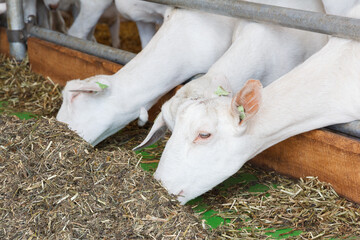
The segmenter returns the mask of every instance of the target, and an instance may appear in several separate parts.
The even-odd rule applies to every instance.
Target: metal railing
[[[231,17],[247,19],[252,21],[270,23],[286,27],[316,32],[339,37],[360,40],[360,19],[329,15],[322,13],[295,9],[256,3],[237,0],[142,0],[144,1],[169,5],[176,7],[198,10]]]
[[[96,42],[89,41],[67,35],[47,29],[35,26],[30,26],[28,29],[28,35],[39,38],[56,44],[70,48],[92,55],[115,62],[123,65],[127,64],[130,60],[136,56],[136,54],[126,51],[119,49],[96,43]]]

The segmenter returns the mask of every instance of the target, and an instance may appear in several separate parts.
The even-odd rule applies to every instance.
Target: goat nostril
[[[58,8],[59,4],[49,4],[49,8],[52,10],[56,10]]]

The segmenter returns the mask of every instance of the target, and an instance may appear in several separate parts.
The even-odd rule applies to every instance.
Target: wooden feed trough
[[[274,146],[255,157],[252,161],[252,163],[263,168],[272,169],[280,173],[297,178],[309,176],[318,176],[320,180],[331,183],[337,193],[353,201],[360,203],[360,189],[357,184],[360,183],[360,140],[326,130],[320,129],[297,135]],[[36,38],[30,38],[28,41],[28,51],[30,63],[34,72],[50,77],[55,82],[63,85],[69,80],[78,78],[83,79],[90,76],[98,74],[112,74],[118,71],[122,66],[106,60],[47,42]],[[5,29],[1,28],[0,35],[0,49],[1,53],[8,54],[8,47]],[[150,119],[154,119],[162,103],[174,94],[175,90],[169,93],[154,107],[150,110]]]

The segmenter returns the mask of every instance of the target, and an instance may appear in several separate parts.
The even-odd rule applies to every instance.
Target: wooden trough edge
[[[328,130],[320,129],[301,134],[284,141],[268,149],[251,160],[251,163],[260,167],[274,170],[282,174],[297,178],[309,176],[317,176],[321,180],[332,184],[337,193],[353,201],[360,203],[360,189],[357,184],[360,183],[360,141],[356,139],[332,132]],[[36,38],[30,38],[28,41],[28,51],[30,63],[34,72],[41,74],[46,77],[49,76],[52,80],[61,85],[65,84],[67,80],[80,78],[81,79],[94,75],[101,74],[112,74],[118,71],[122,66],[112,62],[93,56],[47,42]],[[176,90],[172,90],[157,103],[150,111],[150,120],[154,120],[162,104],[174,94]],[[3,37],[4,37],[3,29],[1,29],[0,52],[4,53]]]
[[[113,74],[122,68],[122,65],[117,64],[107,60],[64,47],[36,38],[30,37],[27,42],[28,48],[28,55],[30,64],[33,71],[42,75],[45,77],[50,77],[52,81],[64,87],[68,80],[77,79],[84,79],[95,75],[102,74],[108,75]]]
[[[9,57],[10,55],[9,48],[9,44],[7,39],[6,28],[0,27],[0,53],[1,53]]]

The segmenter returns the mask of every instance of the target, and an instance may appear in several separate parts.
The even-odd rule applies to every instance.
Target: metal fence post
[[[7,22],[8,28],[7,33],[9,44],[10,51],[10,55],[16,59],[16,60],[20,61],[24,59],[26,55],[26,41],[25,43],[26,37],[24,31],[25,26],[24,21],[22,4],[22,0],[6,0],[7,14]]]

